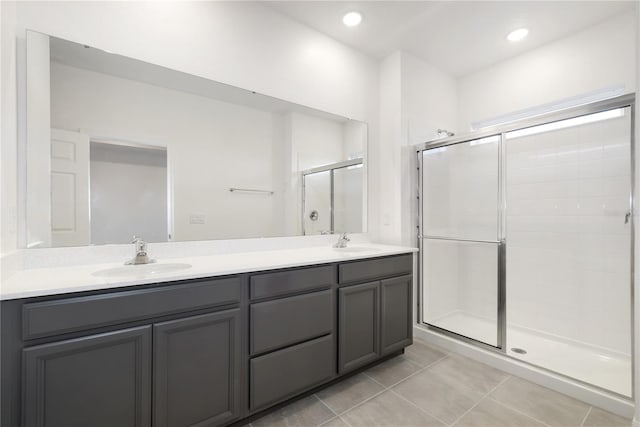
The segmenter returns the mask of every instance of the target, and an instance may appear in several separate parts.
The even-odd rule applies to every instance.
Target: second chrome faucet
[[[347,237],[347,233],[341,233],[339,238],[337,242],[332,246],[335,248],[345,248],[347,247],[347,243],[351,240]]]

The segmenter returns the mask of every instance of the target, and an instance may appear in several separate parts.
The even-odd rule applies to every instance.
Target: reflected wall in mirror
[[[363,123],[262,95],[31,31],[27,35],[27,105],[35,106],[27,111],[27,237],[29,247],[68,246],[130,242],[134,233],[151,242],[290,236],[340,232],[365,232],[366,168],[367,126]],[[303,172],[319,168],[334,170],[337,166],[358,172],[334,174],[329,191],[317,209],[321,214],[316,226],[307,226],[303,195],[312,196],[314,190],[304,190]]]

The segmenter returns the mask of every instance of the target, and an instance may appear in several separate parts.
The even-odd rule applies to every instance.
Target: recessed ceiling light
[[[362,14],[358,12],[354,11],[352,11],[345,14],[342,19],[345,26],[352,27],[359,25],[361,23],[362,19]]]
[[[507,39],[511,42],[515,42],[519,41],[523,39],[528,35],[529,31],[527,28],[520,28],[511,32],[507,35]]]

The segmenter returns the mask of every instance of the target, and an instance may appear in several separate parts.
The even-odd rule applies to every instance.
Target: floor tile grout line
[[[583,427],[588,417],[592,411],[593,407],[594,406],[590,406],[589,409],[585,415],[580,425],[580,427]]]
[[[337,415],[325,421],[317,426],[317,427],[321,427],[326,425],[335,420],[338,419],[345,423],[348,427],[352,427],[351,424],[348,423],[347,420],[338,415]]]
[[[450,358],[450,354],[446,354],[441,357],[430,363],[424,366],[421,365],[416,362],[405,356],[405,360],[418,367],[423,368],[428,368],[445,359]]]
[[[335,416],[325,421],[320,424],[317,425],[317,427],[320,427],[325,425],[329,423],[339,417],[337,416]]]
[[[487,398],[487,395],[485,395],[477,402],[470,408],[457,418],[450,424],[449,423],[449,427],[453,427],[457,423],[465,416],[478,406],[479,404]]]
[[[508,375],[502,380],[486,393],[475,404],[456,419],[455,419],[453,423],[450,424],[450,426],[453,426],[458,422],[465,416],[475,408],[492,393],[503,384],[512,376]]]
[[[488,396],[488,400],[489,399],[498,404],[517,413],[527,417],[537,422],[542,424],[547,427],[551,427],[551,426],[543,421],[536,418],[518,409],[500,401],[491,396]]]
[[[443,353],[444,355],[438,359],[423,367],[414,362],[412,362],[406,358],[404,359],[409,362],[419,369],[405,378],[390,385],[391,386],[386,386],[373,378],[364,371],[363,370],[362,374],[384,388],[368,398],[345,410],[339,413],[335,411],[316,394],[314,392],[313,396],[317,399],[335,415],[335,416],[318,425],[318,427],[327,423],[336,418],[339,418],[343,421],[350,427],[351,426],[346,419],[342,417],[350,411],[362,405],[394,387],[399,384],[437,364],[450,357],[449,353]],[[398,395],[395,391],[394,394]],[[435,416],[434,419],[438,419]]]
[[[335,411],[326,403],[315,393],[312,395],[324,406],[332,413],[334,414],[334,417],[331,418],[334,418],[340,415]]]
[[[427,411],[408,399],[403,396],[394,390],[388,390],[392,393],[398,397],[416,408],[420,411],[424,413],[434,419],[443,424],[443,426],[448,426],[448,423]]]
[[[365,372],[363,372],[363,376],[364,375],[368,378],[373,381],[377,384],[383,387],[383,391],[387,389],[387,386],[386,386],[369,375]]]
[[[346,426],[352,427],[352,426],[348,421],[347,419],[342,417],[343,416],[338,416],[338,418],[339,418],[346,424],[348,425]]]
[[[387,389],[383,389],[366,399],[361,402],[360,402],[337,415],[341,417],[354,409],[359,407],[378,396],[387,391]]]
[[[396,385],[420,373],[427,369],[427,367],[424,367],[413,373],[407,377],[389,386],[388,387],[376,380],[365,372],[362,372],[363,374],[384,388],[368,398],[362,401],[342,412],[337,415],[341,416],[356,408],[361,406],[371,400],[385,392],[389,390]]]
[[[447,355],[427,365],[423,367],[413,364],[419,368],[417,371],[402,379],[388,386],[385,385],[376,380],[365,371],[362,373],[374,381],[387,389],[389,389],[405,381],[435,365],[441,361],[447,358]]]
[[[392,389],[393,388],[403,382],[423,372],[442,361],[450,357],[447,354],[425,366],[401,380],[388,386],[386,386],[378,381],[365,371],[361,373],[376,383],[384,387],[382,390],[350,408],[339,414],[340,417],[345,414],[371,400],[387,391],[391,392],[395,395],[406,401],[428,415],[447,426],[447,423],[416,405]],[[414,362],[413,365],[418,366]]]

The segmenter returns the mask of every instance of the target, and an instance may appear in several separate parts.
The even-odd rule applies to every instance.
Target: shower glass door
[[[500,272],[502,238],[500,210],[501,197],[500,184],[500,135],[424,150],[421,156],[421,214],[422,254],[421,271],[423,282],[421,304],[423,322],[427,324],[494,347],[502,347],[502,331],[499,312],[499,298],[502,298]]]
[[[506,177],[506,228],[508,244],[507,269],[508,284],[507,303],[507,354],[525,361],[626,396],[631,396],[632,375],[631,322],[631,239],[633,219],[631,213],[631,109],[627,107],[606,110],[505,133]]]

